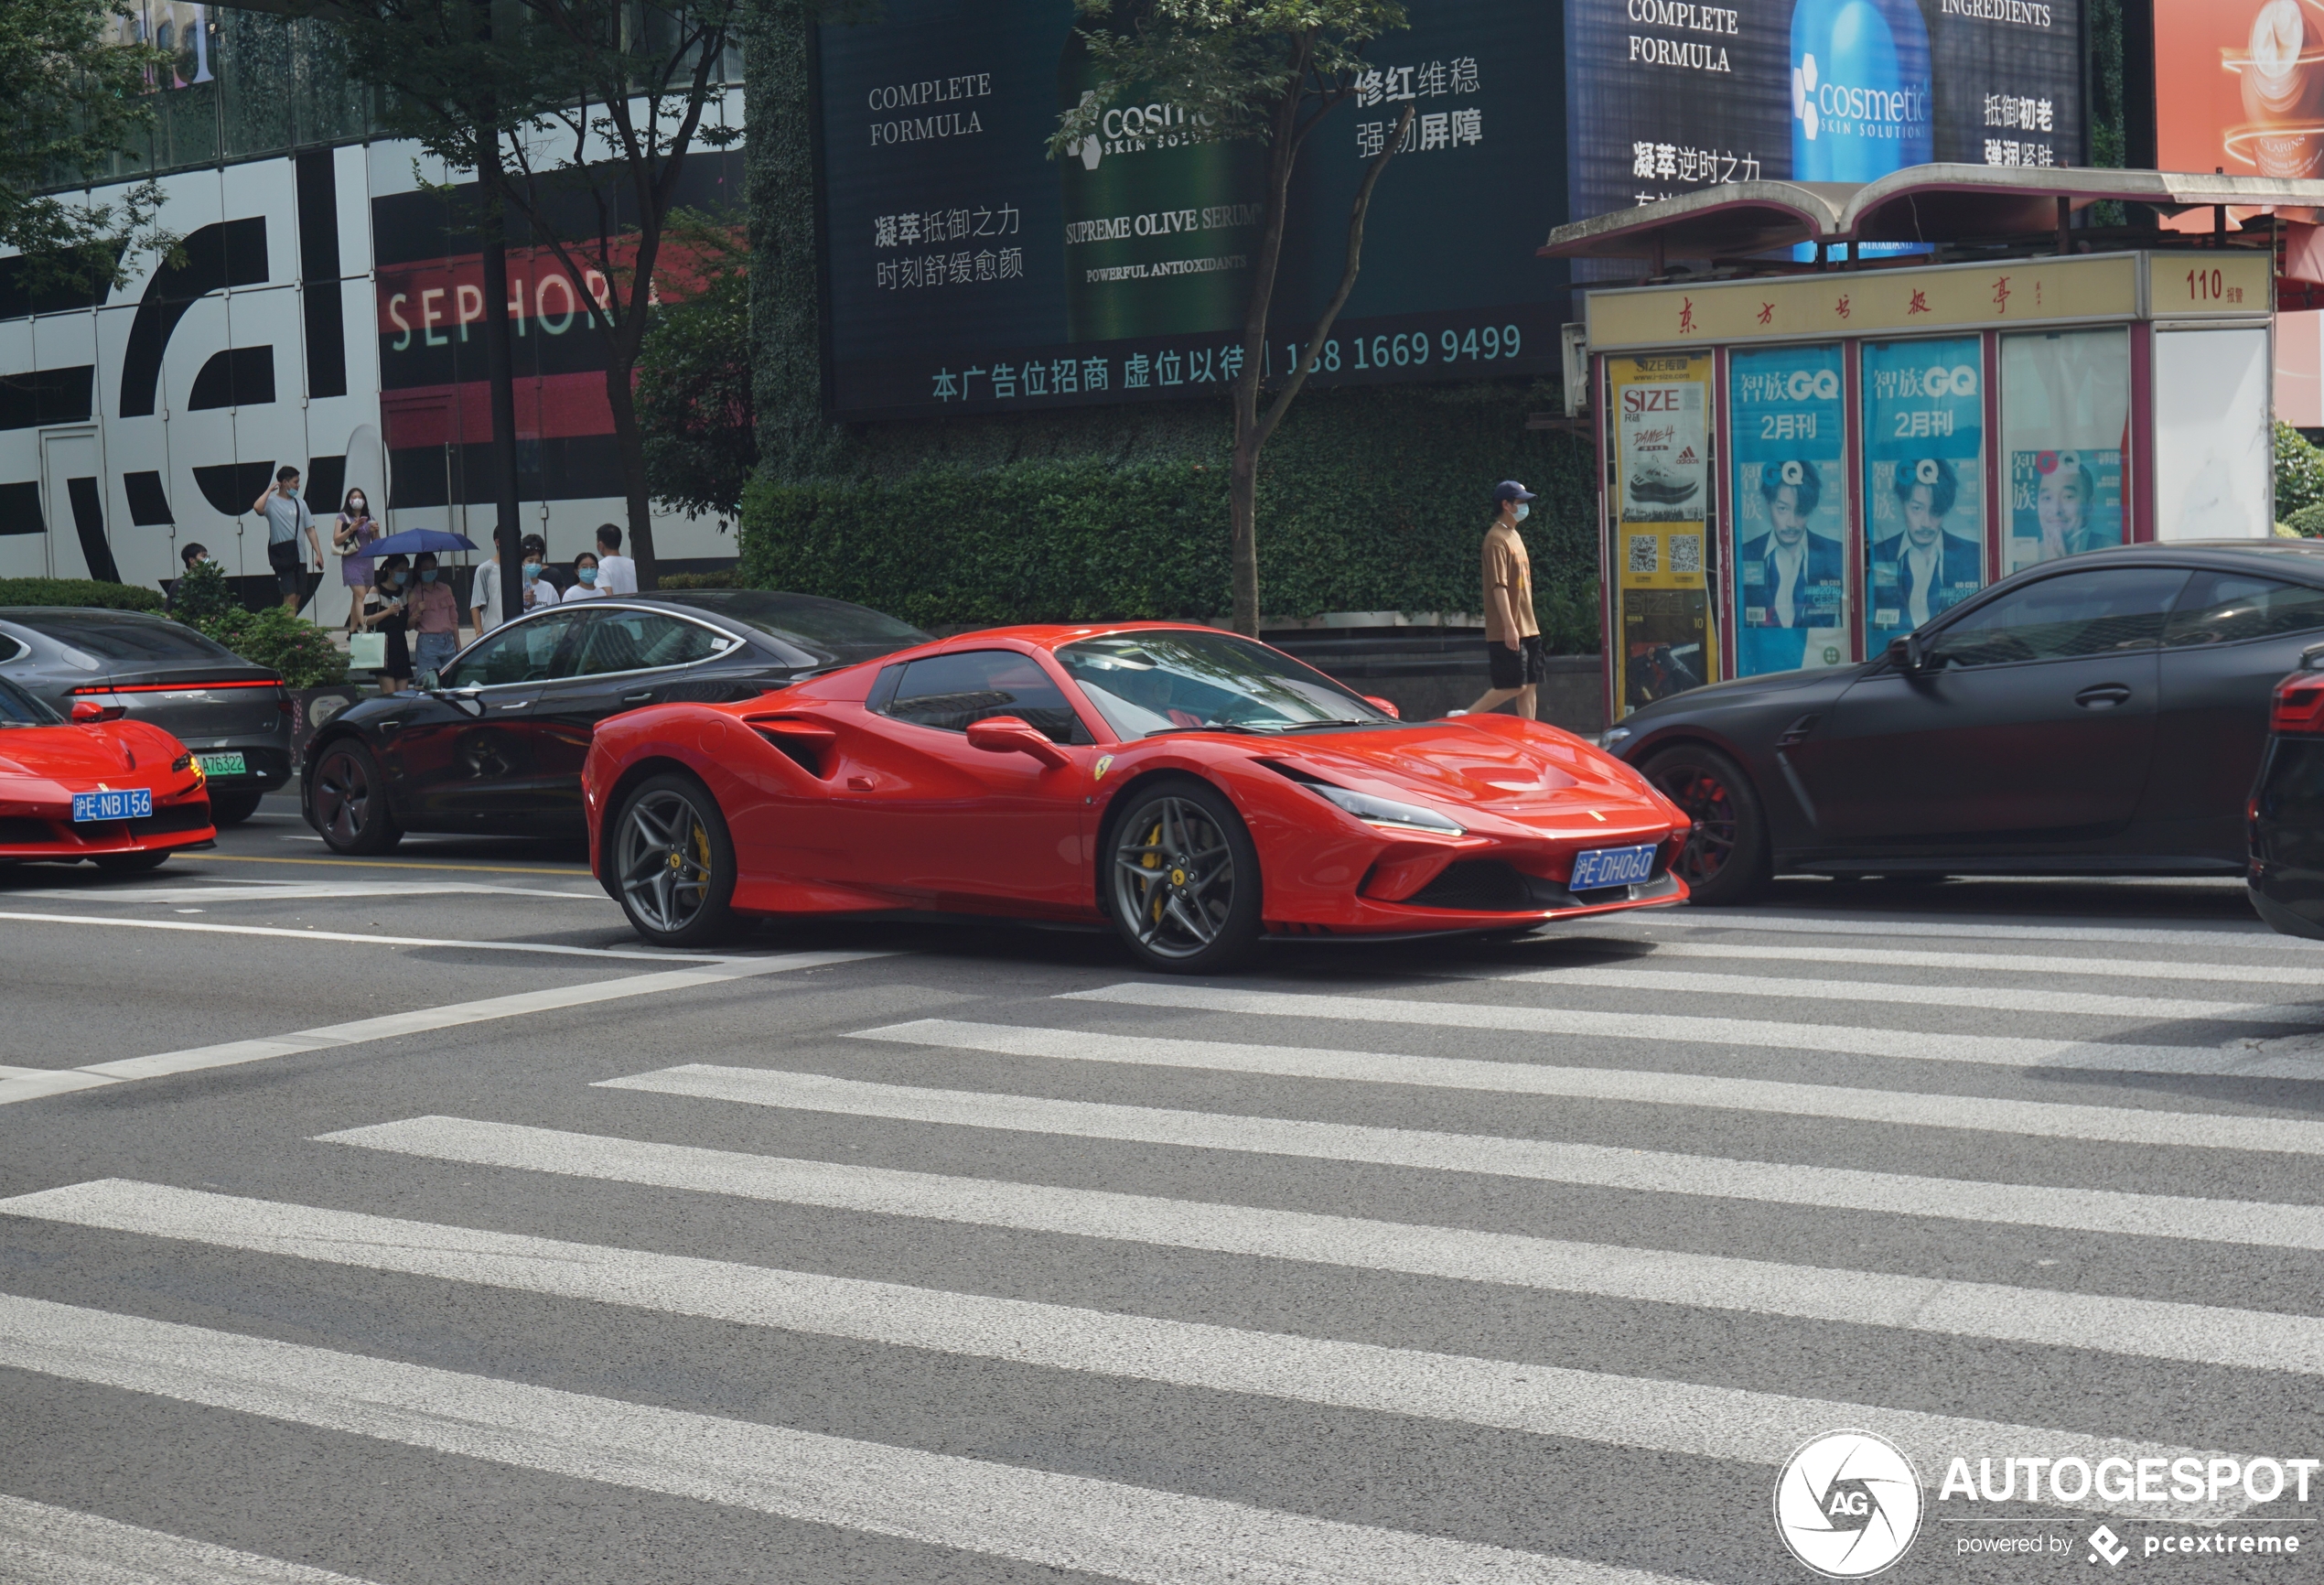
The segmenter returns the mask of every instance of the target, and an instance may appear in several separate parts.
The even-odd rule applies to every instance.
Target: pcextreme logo
[[[1774,1517],[1780,1536],[1801,1564],[1829,1579],[1854,1580],[1876,1575],[1899,1560],[1910,1547],[1922,1517],[1922,1491],[1916,1474],[1901,1450],[1875,1432],[1844,1429],[1817,1437],[1796,1450],[1781,1471],[1774,1493]]]

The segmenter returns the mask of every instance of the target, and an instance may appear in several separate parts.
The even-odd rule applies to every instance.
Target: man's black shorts
[[[297,540],[270,543],[268,549],[269,565],[277,578],[279,590],[283,595],[303,597],[305,592],[304,568]]]
[[[1541,639],[1537,635],[1522,638],[1520,650],[1512,651],[1502,642],[1489,642],[1490,687],[1496,689],[1512,689],[1540,684],[1545,670]]]

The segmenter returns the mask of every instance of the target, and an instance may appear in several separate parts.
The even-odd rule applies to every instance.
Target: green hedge
[[[746,495],[740,537],[742,582],[850,599],[922,625],[1219,617],[1230,609],[1223,409],[1184,456],[1134,459],[1086,455],[970,462],[957,447],[941,465],[786,484],[761,478]],[[1594,652],[1598,634],[1594,496],[1586,445],[1563,434],[1525,430],[1526,414],[1547,404],[1541,394],[1510,388],[1318,392],[1305,395],[1265,454],[1258,509],[1262,609],[1273,620],[1342,610],[1478,611],[1479,548],[1494,482],[1516,476],[1542,495],[1524,531],[1534,561],[1537,612],[1553,652]]]
[[[98,580],[30,577],[23,578],[0,578],[0,606],[34,606],[91,608],[157,612],[165,609],[164,600],[158,590]]]

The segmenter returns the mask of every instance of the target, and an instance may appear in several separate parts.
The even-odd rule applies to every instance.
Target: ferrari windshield
[[[59,724],[62,718],[46,705],[9,682],[0,679],[0,728],[49,726]]]
[[[1272,733],[1326,726],[1386,724],[1390,718],[1320,673],[1254,642],[1221,632],[1159,631],[1110,635],[1061,647],[1056,657],[1119,737],[1129,739],[1176,730],[1218,728]]]

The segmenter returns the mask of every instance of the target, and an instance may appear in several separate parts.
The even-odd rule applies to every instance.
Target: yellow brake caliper
[[[1147,850],[1141,859],[1142,866],[1150,870],[1158,870],[1162,865],[1157,851],[1162,835],[1162,825],[1158,823],[1150,833],[1146,846]],[[1152,920],[1158,925],[1161,920],[1166,900],[1164,889],[1157,884],[1149,887],[1149,910]]]

